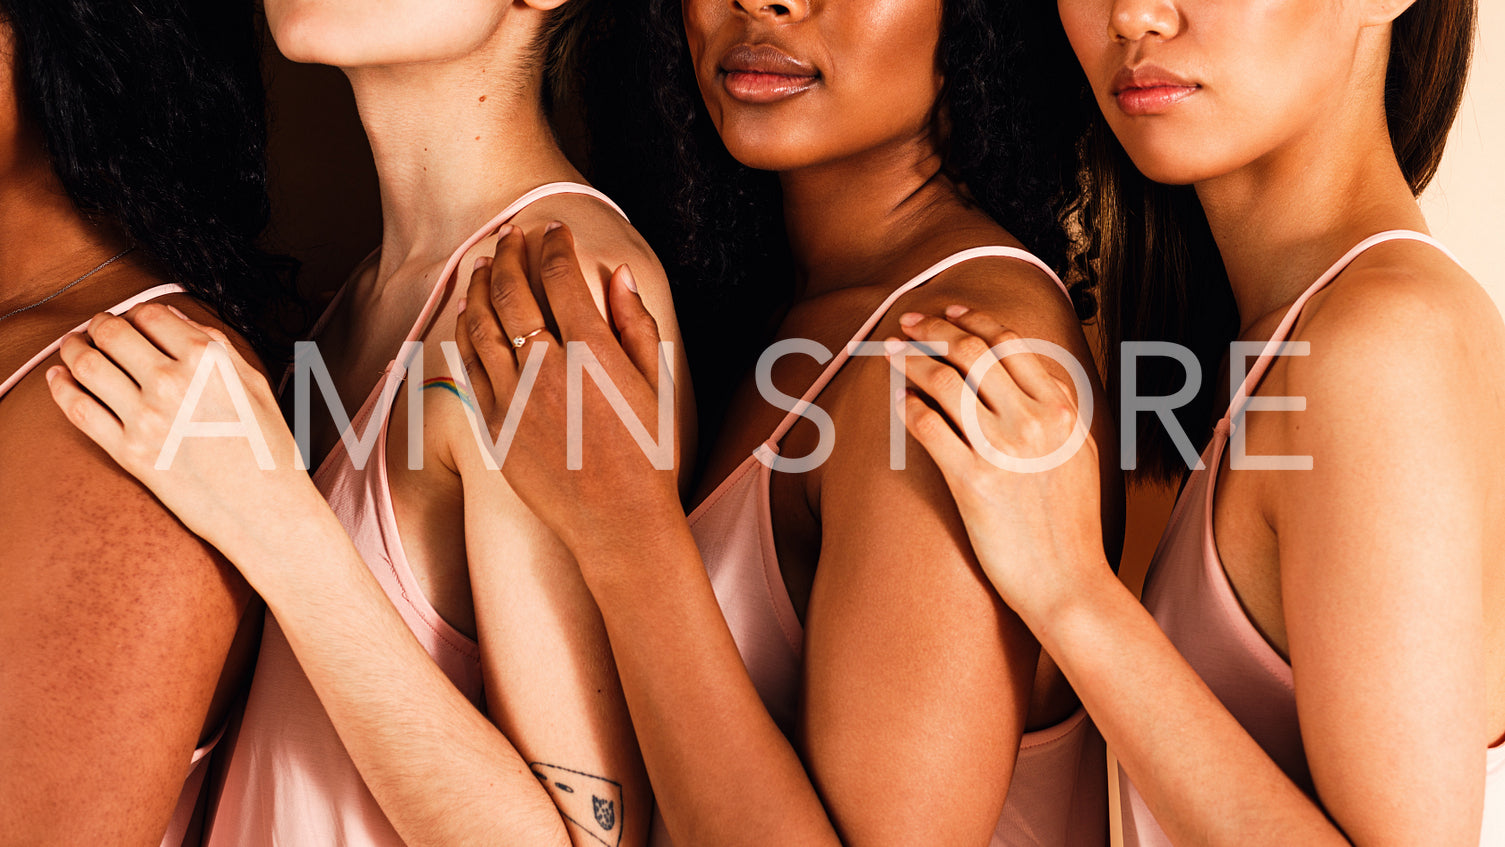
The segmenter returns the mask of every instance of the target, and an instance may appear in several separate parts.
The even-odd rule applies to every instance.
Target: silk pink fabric
[[[276,619],[267,614],[256,670],[239,732],[235,739],[206,844],[212,847],[249,847],[268,844],[283,847],[334,847],[376,845],[399,847],[403,843],[367,788],[298,663]],[[453,684],[479,711],[485,709],[479,646],[443,620],[422,593],[407,560],[393,510],[387,475],[387,417],[410,360],[391,362],[350,424],[357,438],[373,425],[380,429],[366,464],[358,469],[342,444],[336,445],[313,478],[381,586],[420,643]],[[454,282],[459,263],[469,249],[492,234],[530,203],[557,194],[584,194],[621,209],[590,187],[571,183],[552,183],[527,192],[455,250],[407,337],[409,342],[421,339]]]
[[[1046,272],[1066,292],[1065,287],[1047,265],[1028,252],[1006,247],[984,247],[959,252],[928,269],[892,293],[837,356],[768,440],[734,472],[691,515],[690,524],[716,596],[755,687],[773,719],[788,736],[794,729],[798,704],[803,631],[786,590],[776,556],[769,499],[770,468],[758,458],[778,451],[779,441],[850,356],[853,346],[866,338],[899,297],[959,263],[979,257],[1004,257],[1028,262]],[[1024,734],[1005,806],[991,842],[994,847],[1099,847],[1107,843],[1106,765],[1103,741],[1081,709],[1057,726]],[[650,843],[654,847],[673,847],[657,811]]]
[[[197,843],[202,822],[196,815],[210,761],[208,757],[220,739],[223,728],[192,754],[188,773],[171,821],[161,843],[162,847],[181,847]],[[0,385],[0,398],[60,348],[63,338],[61,337],[38,353]],[[110,313],[120,315],[137,305],[169,294],[182,293],[186,290],[175,284],[166,284],[150,288],[108,309]],[[86,322],[74,328],[72,332],[82,331],[88,326]]]
[[[1314,791],[1302,744],[1291,668],[1248,619],[1231,587],[1218,554],[1213,532],[1213,500],[1218,467],[1238,413],[1259,383],[1310,297],[1329,283],[1359,255],[1376,244],[1400,239],[1421,241],[1448,252],[1430,237],[1409,231],[1389,231],[1362,241],[1310,286],[1292,306],[1237,391],[1201,457],[1203,468],[1192,472],[1179,497],[1151,565],[1142,600],[1169,638],[1229,711],[1291,779],[1307,793]],[[1131,780],[1119,770],[1126,847],[1167,847],[1172,843],[1154,819]],[[1487,753],[1486,810],[1481,845],[1505,845],[1505,748],[1496,746]]]

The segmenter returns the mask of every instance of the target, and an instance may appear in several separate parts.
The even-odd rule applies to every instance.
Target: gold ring
[[[530,338],[545,331],[545,327],[540,327],[525,334],[514,336],[511,340],[512,345],[516,348],[521,348],[526,342]]]

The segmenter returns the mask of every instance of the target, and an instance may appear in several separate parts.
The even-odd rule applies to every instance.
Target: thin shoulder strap
[[[883,301],[851,339],[836,355],[763,445],[776,451],[777,444],[852,355],[860,343],[864,341],[900,297],[928,282],[945,271],[964,262],[978,258],[991,257],[1016,259],[1030,264],[1045,272],[1070,302],[1070,292],[1060,278],[1046,263],[1030,252],[1009,246],[984,246],[959,251],[932,265],[896,289]]]
[[[1223,419],[1225,425],[1239,414],[1283,346],[1307,302],[1334,279],[1362,254],[1373,247],[1386,242],[1405,240],[1421,242],[1434,247],[1456,263],[1458,258],[1443,245],[1429,235],[1409,230],[1389,230],[1366,238],[1351,249],[1305,290],[1290,307],[1231,398]]]
[[[417,342],[427,331],[439,306],[451,289],[451,283],[465,254],[478,243],[493,234],[526,207],[546,197],[567,194],[576,194],[592,197],[605,204],[627,220],[625,212],[608,197],[590,186],[571,182],[556,182],[543,185],[524,193],[473,234],[454,251],[437,280],[425,305],[407,334],[405,342]],[[411,358],[417,354],[417,347],[411,347],[407,360],[399,363],[404,369],[411,364]]]
[[[163,284],[145,290],[107,309],[109,313],[119,315],[140,304],[168,294],[185,292],[185,288],[176,284]],[[2,383],[0,383],[0,397],[2,397],[42,362],[58,350],[67,332],[38,353]],[[87,320],[69,332],[78,332],[83,330],[89,325]]]

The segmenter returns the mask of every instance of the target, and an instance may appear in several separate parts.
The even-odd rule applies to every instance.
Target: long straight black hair
[[[1222,359],[1238,332],[1239,317],[1222,260],[1193,187],[1156,184],[1139,173],[1098,112],[1084,140],[1089,196],[1085,218],[1093,269],[1100,282],[1101,322],[1107,382],[1112,398],[1120,398],[1121,341],[1171,341],[1194,351],[1202,367],[1203,383],[1195,399],[1175,412],[1183,430],[1199,445],[1210,438],[1214,415],[1212,389]],[[1459,110],[1470,63],[1476,19],[1476,0],[1419,0],[1393,22],[1384,101],[1392,147],[1413,193],[1419,194],[1436,172],[1450,128]],[[1133,478],[1165,482],[1177,481],[1187,469],[1168,433],[1148,411],[1136,421],[1138,465]],[[1163,357],[1143,357],[1137,367],[1137,390],[1144,396],[1167,396],[1179,390],[1185,377],[1181,364]]]

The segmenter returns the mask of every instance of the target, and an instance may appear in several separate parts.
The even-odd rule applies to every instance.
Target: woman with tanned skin
[[[459,0],[375,4],[272,0],[265,9],[276,44],[290,59],[338,65],[350,79],[379,171],[384,230],[380,253],[355,271],[314,333],[318,356],[301,359],[292,384],[295,424],[327,365],[329,388],[354,421],[321,415],[312,429],[312,482],[295,459],[294,441],[265,382],[236,362],[276,471],[260,471],[248,439],[183,439],[170,471],[154,467],[169,422],[151,412],[154,402],[178,407],[213,335],[162,310],[148,310],[91,341],[131,374],[154,368],[164,388],[144,393],[122,383],[123,374],[54,370],[53,392],[88,431],[107,438],[114,456],[144,480],[180,518],[240,568],[270,610],[251,693],[207,842],[211,844],[640,844],[646,839],[650,796],[600,621],[569,552],[488,467],[440,340],[453,337],[455,285],[497,233],[568,220],[579,234],[581,271],[599,287],[604,272],[630,260],[650,310],[673,327],[666,283],[650,251],[610,203],[587,187],[556,145],[543,105],[544,60],[580,19],[576,0]],[[223,379],[212,379],[198,403],[197,420],[236,419],[237,409]],[[681,442],[689,440],[689,390],[676,356]],[[113,408],[123,426],[79,391],[80,383]]]
[[[1123,771],[1126,844],[1479,845],[1505,842],[1505,500],[1505,328],[1489,297],[1426,232],[1414,197],[1435,170],[1467,76],[1474,2],[1200,0],[1060,0],[1061,19],[1117,144],[1101,128],[1106,158],[1095,171],[1105,265],[1110,350],[1126,338],[1179,341],[1202,359],[1199,403],[1183,420],[1207,445],[1199,457],[1161,432],[1141,439],[1141,458],[1161,477],[1193,465],[1148,576],[1141,607],[1107,568],[1093,494],[1098,464],[1087,449],[1048,473],[1013,474],[993,466],[916,395],[904,401],[909,427],[944,470],[988,577],[1062,667],[1118,756]],[[1071,396],[1028,354],[983,367],[979,435],[1013,455],[1038,455],[1064,440],[1075,412]],[[903,320],[908,337],[965,352],[1025,334],[1007,315],[950,308],[947,319],[916,314]],[[973,355],[909,372],[951,421],[958,421]],[[1229,356],[1226,414],[1215,390],[1220,357]],[[1002,502],[1073,504],[1070,508],[1000,510]],[[1185,372],[1159,381],[1169,396]]]
[[[263,321],[291,291],[284,265],[254,247],[268,215],[261,83],[251,3],[221,2],[188,8],[177,2],[100,3],[83,0],[0,0],[0,657],[0,840],[8,844],[177,846],[188,840],[206,769],[230,703],[246,680],[260,618],[241,576],[66,420],[47,394],[44,372],[60,361],[56,340],[100,312],[149,300],[170,305],[252,343],[263,355],[280,353]],[[63,345],[62,360],[79,361],[80,344]]]
[[[744,376],[707,465],[698,506],[687,520],[670,473],[655,470],[599,394],[583,394],[583,471],[568,473],[568,366],[559,344],[587,344],[640,419],[650,419],[659,388],[656,328],[622,278],[613,282],[613,327],[597,315],[572,259],[567,227],[545,233],[537,260],[517,232],[500,241],[496,263],[474,274],[459,342],[471,346],[477,401],[495,429],[517,426],[502,472],[571,550],[602,612],[662,819],[655,844],[1090,844],[1106,844],[1103,751],[1056,670],[982,579],[940,472],[915,449],[894,466],[889,367],[857,342],[898,332],[898,314],[961,300],[1008,316],[1059,347],[1097,399],[1093,433],[1112,444],[1102,391],[1077,362],[1091,362],[1071,301],[1045,264],[1020,248],[1016,235],[1061,260],[1066,243],[1060,213],[1073,185],[1070,135],[1052,120],[1037,58],[1053,22],[1021,3],[759,3],[685,0],[682,31],[705,111],[740,170],[720,189],[707,178],[681,194],[735,192],[765,170],[781,203],[796,292],[777,329],[771,369]],[[1118,522],[1122,498],[1111,450],[1104,453],[1098,490],[1077,497],[1110,526]],[[560,335],[550,334],[528,288],[529,267],[540,274]],[[724,222],[690,209],[688,245],[708,243],[706,229]],[[671,3],[649,7],[662,25],[680,16]],[[777,246],[748,239],[748,255]],[[768,301],[778,297],[779,279],[766,279]],[[525,407],[517,391],[533,379]]]

